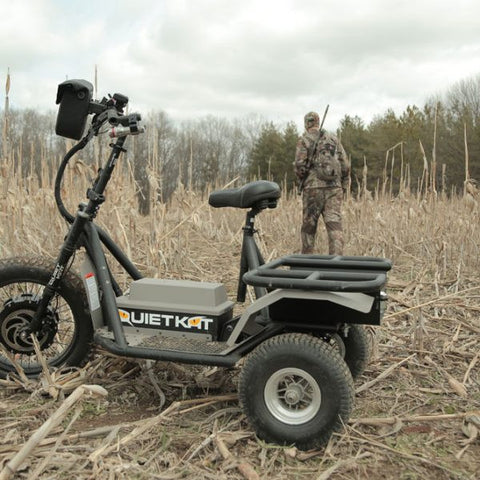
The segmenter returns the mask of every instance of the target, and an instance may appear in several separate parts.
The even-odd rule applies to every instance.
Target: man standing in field
[[[301,230],[302,254],[313,254],[318,221],[321,214],[327,230],[330,255],[342,255],[344,242],[341,211],[344,193],[348,187],[350,169],[348,159],[343,147],[337,138],[320,127],[318,112],[309,112],[304,116],[305,133],[299,138],[296,149],[295,171],[300,184],[300,190],[303,190],[303,220]]]

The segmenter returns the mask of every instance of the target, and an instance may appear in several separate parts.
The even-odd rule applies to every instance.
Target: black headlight
[[[68,80],[58,85],[56,103],[60,105],[57,117],[55,130],[57,135],[77,140],[81,138],[85,129],[87,119],[89,112],[89,107],[93,94],[93,87],[91,83],[85,80]]]

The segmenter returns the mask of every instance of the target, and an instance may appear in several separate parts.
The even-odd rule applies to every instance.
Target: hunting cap
[[[304,118],[304,125],[306,129],[313,127],[319,127],[319,114],[316,112],[312,111],[308,113],[307,113]]]

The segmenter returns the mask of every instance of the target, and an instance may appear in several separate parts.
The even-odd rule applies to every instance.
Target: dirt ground
[[[467,209],[461,199],[429,202],[412,197],[348,203],[346,207],[347,250],[359,255],[384,256],[395,260],[388,281],[389,305],[383,322],[372,337],[373,355],[367,368],[356,382],[355,407],[348,424],[322,450],[302,452],[293,447],[267,444],[258,439],[238,404],[237,387],[238,368],[228,370],[160,362],[154,364],[117,358],[97,351],[86,367],[73,373],[55,372],[34,382],[15,376],[0,383],[0,479],[7,478],[14,458],[16,479],[240,479],[318,480],[393,479],[472,480],[480,478],[480,289],[478,246],[480,242],[478,214]],[[167,209],[161,206],[146,219],[135,217],[128,229],[132,234],[122,247],[138,253],[140,266],[162,274],[165,278],[214,279],[227,285],[229,293],[235,292],[242,216],[195,207],[201,202],[187,198]],[[262,244],[273,257],[293,251],[298,237],[299,200],[295,198],[261,221]],[[24,210],[25,220],[38,229],[28,233],[38,244],[36,251],[57,251],[42,227],[52,223]],[[4,238],[12,238],[4,247],[5,255],[16,250],[15,225],[5,225]],[[114,214],[108,229],[120,240],[124,235]],[[28,239],[21,239],[21,245],[30,245]],[[326,244],[324,233],[318,240]]]
[[[70,392],[79,384],[102,386],[109,394],[97,398],[83,397],[26,457],[19,467],[16,478],[142,478],[174,479],[178,478],[217,479],[255,478],[296,479],[475,479],[480,477],[480,376],[478,367],[480,330],[476,316],[480,307],[480,295],[456,295],[412,311],[410,317],[400,293],[405,286],[392,284],[390,288],[391,303],[383,326],[376,329],[373,357],[366,371],[356,382],[357,395],[354,413],[344,431],[335,435],[324,450],[302,452],[293,447],[266,444],[256,438],[239,405],[236,391],[237,369],[223,369],[158,362],[154,364],[117,358],[98,351],[87,367],[73,374],[55,373],[50,383],[57,386],[52,399],[52,388],[46,380],[34,382],[4,381],[0,392],[0,464],[2,468],[24,446],[33,433],[48,421],[61,405],[63,392]],[[419,309],[424,319],[420,325]]]

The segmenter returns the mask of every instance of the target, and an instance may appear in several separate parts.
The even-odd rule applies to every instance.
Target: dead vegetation
[[[263,444],[254,436],[239,407],[236,392],[236,371],[159,362],[152,363],[115,358],[98,350],[85,368],[71,372],[53,371],[34,381],[15,375],[0,384],[0,478],[157,479],[195,478],[199,479],[385,479],[471,479],[480,478],[480,254],[480,222],[476,190],[463,197],[448,198],[442,194],[418,197],[404,192],[396,197],[386,194],[349,198],[345,204],[346,254],[382,256],[393,259],[394,267],[389,276],[389,306],[383,325],[373,331],[374,355],[366,371],[357,382],[356,408],[348,425],[321,451],[302,452],[294,448]],[[134,184],[127,172],[113,181],[98,219],[148,276],[224,282],[234,299],[237,277],[243,212],[208,207],[206,197],[179,189],[169,205],[152,202],[150,215],[144,218],[137,213]],[[40,188],[34,179],[25,179],[0,167],[0,257],[30,253],[54,257],[66,229],[55,209],[51,188]],[[277,209],[259,215],[260,243],[267,259],[299,250],[300,198],[283,196]],[[64,187],[72,210],[84,194],[86,184],[79,181],[95,173],[80,162],[72,167]],[[327,242],[321,226],[318,241],[320,250]]]

